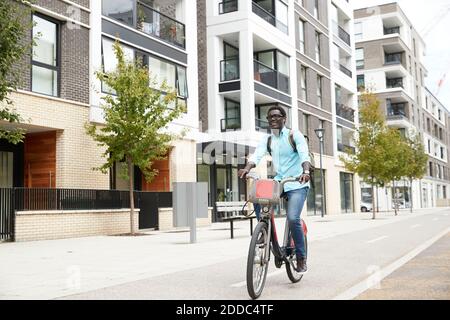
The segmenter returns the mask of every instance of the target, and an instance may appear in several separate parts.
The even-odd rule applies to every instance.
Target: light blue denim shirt
[[[289,129],[285,127],[281,131],[279,136],[272,134],[271,147],[272,161],[275,171],[277,174],[274,178],[275,180],[280,181],[285,178],[292,177],[299,177],[303,172],[302,164],[306,161],[311,162],[305,137],[297,130],[294,131],[293,137],[297,148],[297,152],[294,152],[289,141]],[[256,148],[255,153],[250,156],[249,161],[257,165],[264,156],[268,154],[267,145],[268,136],[262,139]],[[302,184],[299,182],[287,182],[284,187],[285,192],[310,186],[309,182]]]

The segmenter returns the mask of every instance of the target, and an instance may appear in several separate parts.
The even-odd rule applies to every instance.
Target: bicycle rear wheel
[[[249,294],[252,299],[257,299],[262,293],[265,283],[269,262],[270,250],[266,250],[269,245],[269,241],[268,226],[266,222],[262,221],[257,224],[257,225],[253,233],[249,248],[247,264],[247,289]]]
[[[295,283],[299,282],[302,278],[303,274],[298,273],[295,269],[297,267],[297,263],[295,251],[295,247],[293,244],[293,240],[291,236],[291,240],[292,252],[287,258],[289,263],[286,263],[286,270],[288,277],[289,278],[291,282]],[[307,236],[305,235],[304,239],[305,243],[305,248],[306,254],[307,256],[308,250]]]

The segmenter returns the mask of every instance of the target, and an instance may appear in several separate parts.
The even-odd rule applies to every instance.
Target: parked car
[[[361,212],[365,212],[372,211],[372,203],[370,202],[361,202],[360,205]]]

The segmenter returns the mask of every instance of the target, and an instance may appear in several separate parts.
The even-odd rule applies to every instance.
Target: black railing
[[[388,117],[389,116],[398,116],[407,117],[405,110],[405,104],[403,103],[398,103],[392,104],[388,103],[387,108]]]
[[[339,116],[349,121],[354,122],[354,117],[355,111],[351,108],[340,103],[336,103],[336,112],[337,116]]]
[[[289,83],[290,79],[289,76],[283,74],[271,68],[256,60],[254,60],[254,79],[279,90],[286,93],[290,93],[290,87]]]
[[[344,66],[341,64],[339,64],[339,67],[340,71],[347,75],[347,76],[351,78],[352,76],[352,72]]]
[[[399,87],[403,88],[403,78],[393,78],[389,79],[386,79],[386,87],[389,88],[395,88]]]
[[[384,35],[393,34],[398,33],[399,35],[400,31],[400,27],[398,25],[397,27],[385,28],[384,29]]]
[[[252,1],[252,9],[253,13],[254,13],[260,17],[280,30],[286,34],[288,34],[288,26],[282,22],[277,19],[274,15],[256,3]]]
[[[221,75],[220,81],[226,81],[235,80],[240,78],[239,71],[239,59],[225,59],[227,60],[222,60],[220,63]]]
[[[270,125],[269,125],[268,121],[267,121],[260,119],[255,119],[255,130],[258,131],[262,132],[271,133]]]
[[[356,153],[355,152],[355,147],[342,143],[337,142],[339,143],[337,145],[338,151],[349,153],[352,154]]]
[[[342,27],[338,26],[338,32],[339,38],[343,40],[346,44],[350,45],[350,36]]]
[[[391,54],[385,54],[385,64],[398,64],[402,63],[402,58],[401,60],[402,54],[403,53],[393,53]]]
[[[14,225],[15,221],[14,208],[14,200],[13,189],[0,188],[0,241],[14,240]]]
[[[238,11],[238,1],[236,0],[226,0],[219,3],[219,14],[224,14],[232,12]]]
[[[221,119],[221,132],[229,131],[233,131],[241,129],[241,125],[240,118],[224,118],[226,119]]]
[[[144,4],[139,2],[138,5],[138,14],[137,29],[141,31],[180,47],[185,48],[185,25],[178,21],[163,14]]]

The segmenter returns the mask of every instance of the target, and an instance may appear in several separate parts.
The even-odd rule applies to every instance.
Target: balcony
[[[402,63],[402,53],[385,53],[385,65],[400,64]]]
[[[386,88],[397,88],[399,87],[404,88],[403,85],[403,78],[392,78],[390,79],[386,78]]]
[[[345,42],[346,44],[350,46],[350,36],[342,27],[338,26],[338,34],[339,38]]]
[[[347,76],[351,78],[352,76],[352,72],[344,66],[343,65],[339,63],[339,67],[340,71],[347,75]]]
[[[339,142],[338,141],[337,146],[338,151],[343,152],[349,153],[350,154],[354,154],[355,152],[355,147],[345,144]]]
[[[142,3],[138,3],[138,14],[137,29],[143,32],[184,49],[185,47],[185,25],[182,23],[165,15]]]
[[[354,115],[355,111],[351,108],[345,105],[340,103],[336,103],[336,112],[337,116],[338,116],[352,122],[354,122]]]
[[[219,14],[224,14],[232,12],[238,11],[238,1],[236,0],[226,0],[219,3]]]
[[[271,68],[256,60],[254,60],[254,80],[258,81],[283,92],[289,94],[290,90],[289,82],[290,80],[289,76],[287,76]]]
[[[387,105],[387,119],[390,120],[400,120],[404,118],[408,118],[407,114],[406,113],[406,104],[404,103],[393,103],[391,104],[388,100]]]
[[[226,119],[221,119],[221,132],[232,131],[240,130],[241,129],[241,125],[240,118],[224,118]]]
[[[384,27],[384,35],[393,34],[398,33],[396,34],[400,34],[400,27],[398,26],[394,27],[390,27],[388,28]]]
[[[220,80],[221,82],[226,81],[236,80],[240,78],[239,71],[239,59],[225,59],[220,62],[221,77]]]
[[[256,3],[252,1],[252,9],[253,13],[254,13],[269,23],[277,28],[281,31],[286,34],[288,34],[288,26],[282,22],[277,19],[274,15]]]
[[[268,122],[264,120],[260,119],[255,119],[255,130],[261,132],[270,134],[271,132],[271,130]]]

